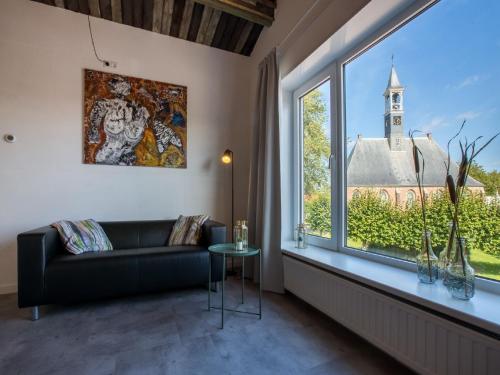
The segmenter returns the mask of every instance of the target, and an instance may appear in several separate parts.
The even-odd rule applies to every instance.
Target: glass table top
[[[237,257],[239,256],[241,257],[257,255],[261,250],[257,247],[249,245],[247,249],[243,250],[235,250],[235,243],[223,243],[225,244],[220,244],[209,246],[208,250],[212,253],[217,254],[233,256]]]

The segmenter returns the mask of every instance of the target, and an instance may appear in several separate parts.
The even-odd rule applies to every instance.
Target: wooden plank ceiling
[[[179,38],[244,55],[250,56],[264,26],[270,26],[274,19],[274,11],[276,7],[276,0],[31,0],[37,2],[59,7],[84,14]]]

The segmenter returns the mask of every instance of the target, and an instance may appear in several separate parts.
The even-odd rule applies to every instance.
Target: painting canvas
[[[186,168],[187,164],[187,88],[183,86],[91,70],[84,70],[84,163],[93,164]]]

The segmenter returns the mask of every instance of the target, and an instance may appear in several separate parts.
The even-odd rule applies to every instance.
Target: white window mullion
[[[336,167],[337,172],[336,177],[336,182],[334,190],[335,195],[336,207],[335,214],[336,212],[336,240],[337,250],[340,250],[344,246],[346,233],[346,214],[345,194],[346,160],[345,145],[344,141],[345,137],[344,114],[343,81],[343,69],[342,65],[335,61],[334,65],[335,73],[335,102],[336,134],[336,152],[337,150]]]

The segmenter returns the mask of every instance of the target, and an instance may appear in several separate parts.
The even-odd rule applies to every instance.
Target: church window
[[[388,192],[385,190],[381,190],[379,193],[380,199],[385,202],[389,202],[390,200]]]
[[[416,195],[414,191],[413,190],[409,190],[406,195],[406,201],[407,205],[412,206],[414,203],[416,199]]]

